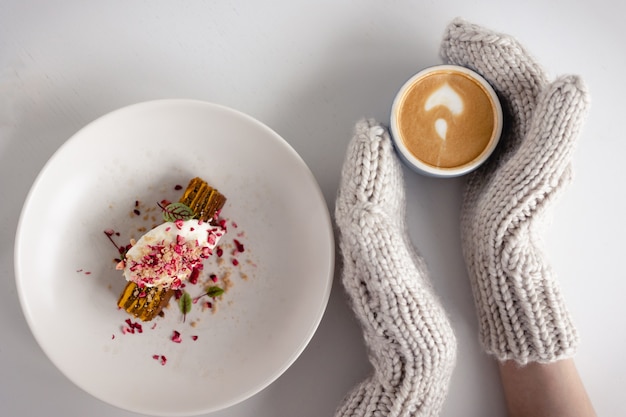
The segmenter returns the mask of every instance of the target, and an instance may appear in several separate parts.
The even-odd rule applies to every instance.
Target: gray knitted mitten
[[[356,125],[355,135],[349,145],[343,168],[335,215],[340,234],[340,247],[343,257],[343,283],[355,313],[361,324],[370,360],[374,370],[371,376],[354,388],[338,409],[336,416],[431,416],[438,415],[447,391],[456,355],[456,342],[446,314],[430,288],[424,263],[411,246],[405,224],[405,202],[402,172],[386,129],[372,121],[363,120]]]
[[[546,209],[570,179],[571,173],[570,165],[573,148],[588,107],[587,93],[582,81],[574,76],[562,77],[549,84],[541,68],[515,39],[460,20],[455,20],[447,27],[441,49],[441,55],[446,62],[471,68],[485,77],[499,94],[505,111],[505,129],[498,152],[488,163],[469,177],[462,212],[462,243],[477,309],[481,341],[487,352],[502,360],[514,360],[521,364],[531,362],[550,362],[574,355],[578,341],[577,333],[563,300],[553,272],[543,255],[539,240],[541,220]]]

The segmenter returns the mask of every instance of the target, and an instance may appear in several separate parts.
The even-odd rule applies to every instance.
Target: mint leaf
[[[183,203],[177,202],[168,205],[164,207],[159,204],[163,212],[162,211],[163,218],[165,222],[174,222],[178,220],[189,220],[194,218],[195,214],[192,209]]]

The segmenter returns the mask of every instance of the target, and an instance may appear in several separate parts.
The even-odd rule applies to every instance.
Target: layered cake
[[[154,228],[145,234],[126,251],[124,258],[118,265],[118,269],[122,270],[128,282],[118,301],[118,306],[142,321],[149,321],[156,317],[167,304],[174,293],[194,272],[202,269],[204,260],[211,256],[220,238],[225,232],[215,221],[216,216],[224,205],[226,198],[200,178],[194,178],[190,182],[179,202],[163,208],[166,222]]]

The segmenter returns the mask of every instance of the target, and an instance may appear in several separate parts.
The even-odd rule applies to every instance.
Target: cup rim
[[[491,85],[486,81],[484,77],[469,68],[457,65],[444,64],[427,67],[410,77],[402,86],[396,95],[391,107],[390,128],[393,141],[402,158],[411,167],[418,172],[435,177],[454,177],[466,174],[474,170],[484,163],[491,155],[499,142],[502,133],[503,123],[503,116],[502,107],[497,94]],[[425,163],[413,155],[405,145],[399,130],[397,114],[407,91],[416,81],[433,72],[445,70],[459,72],[470,77],[481,85],[489,95],[494,106],[496,124],[489,143],[477,157],[467,163],[457,167],[449,168],[438,167]]]

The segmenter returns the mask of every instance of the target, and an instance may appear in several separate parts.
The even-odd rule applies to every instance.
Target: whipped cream
[[[141,288],[146,287],[170,287],[175,290],[188,279],[194,269],[202,269],[204,260],[210,256],[224,232],[219,226],[193,219],[185,221],[181,220],[161,224],[145,234],[127,251],[124,262],[123,271],[126,280],[134,282]]]

